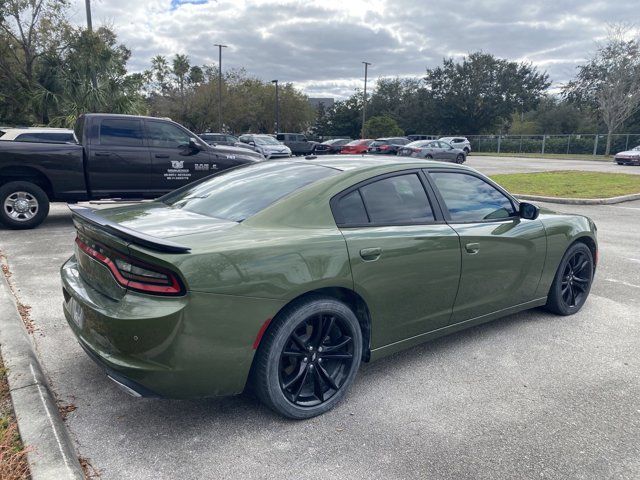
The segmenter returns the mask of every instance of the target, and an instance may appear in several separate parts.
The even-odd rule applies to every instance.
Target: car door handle
[[[169,158],[169,155],[167,154],[155,154],[155,158]]]
[[[375,261],[381,256],[382,250],[380,247],[374,247],[372,248],[365,248],[360,250],[360,255],[363,260],[368,261]]]
[[[95,156],[98,157],[107,157],[111,156],[111,153],[109,152],[95,152]]]
[[[479,251],[480,246],[479,243],[469,243],[465,245],[465,250],[470,254],[477,254]]]

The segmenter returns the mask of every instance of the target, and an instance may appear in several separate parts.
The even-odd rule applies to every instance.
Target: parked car
[[[212,173],[242,164],[263,160],[263,156],[248,150],[224,146],[212,147],[182,126],[167,119],[111,114],[87,114],[79,117],[73,131],[79,143],[52,143],[9,141],[0,141],[0,222],[11,228],[22,229],[35,227],[45,219],[49,210],[49,202],[58,201],[72,202],[109,198],[154,198]]]
[[[236,136],[228,134],[217,133],[213,133],[207,132],[199,135],[200,138],[206,142],[211,145],[218,145],[237,146],[240,140]]]
[[[519,201],[484,175],[460,165],[412,160],[333,156],[304,163],[293,160],[258,163],[223,172],[148,203],[100,210],[71,207],[77,235],[74,254],[61,268],[65,318],[84,350],[128,393],[138,396],[185,398],[238,394],[250,385],[262,401],[279,414],[298,420],[327,412],[343,398],[363,362],[370,362],[432,339],[524,310],[543,306],[560,316],[578,313],[589,295],[598,256],[595,223],[585,216],[556,213]]]
[[[640,145],[630,150],[617,153],[614,157],[614,161],[619,165],[640,165]]]
[[[278,133],[275,138],[288,147],[291,151],[293,155],[310,155],[314,153],[315,146],[319,143],[308,140],[305,135],[296,133]]]
[[[437,138],[436,136],[430,135],[417,134],[413,134],[411,135],[407,135],[406,138],[412,142],[420,140],[436,140]]]
[[[398,155],[403,156],[440,160],[462,164],[466,161],[466,154],[464,150],[454,148],[448,143],[441,141],[417,141],[408,144],[402,147],[398,151]]]
[[[369,147],[374,140],[372,139],[361,139],[359,140],[354,140],[348,143],[341,149],[340,154],[362,154],[367,153]]]
[[[60,128],[10,128],[1,130],[4,133],[0,137],[0,141],[13,141],[22,142],[45,143],[60,143],[75,142],[74,132],[70,129]]]
[[[464,150],[467,156],[471,151],[471,144],[469,140],[465,137],[443,137],[438,140],[449,143],[452,147]]]
[[[395,155],[401,147],[409,143],[408,139],[404,137],[391,137],[387,138],[379,138],[373,141],[369,146],[368,153],[375,154],[390,154]]]
[[[292,151],[285,145],[284,145],[271,135],[261,134],[246,134],[239,137],[239,141],[249,146],[255,151],[263,155],[267,159],[291,157]]]
[[[316,154],[336,154],[341,153],[343,147],[352,141],[351,139],[330,139],[318,144],[316,144],[313,153]]]

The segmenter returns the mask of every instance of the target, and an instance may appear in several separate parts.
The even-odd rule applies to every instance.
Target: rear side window
[[[74,139],[73,134],[59,133],[28,133],[26,134],[22,134],[16,137],[15,141],[27,142],[46,143],[57,143],[72,142]]]
[[[337,202],[335,214],[336,223],[340,225],[357,225],[369,223],[369,219],[359,190],[356,190],[344,196]]]
[[[133,119],[103,119],[100,125],[100,145],[107,145],[130,146],[143,146],[143,136],[142,121]]]
[[[415,173],[384,178],[368,184],[340,198],[334,207],[334,214],[337,224],[343,226],[369,224],[378,225],[424,223],[436,220],[425,190],[419,178]]]
[[[474,222],[508,218],[515,213],[514,207],[509,198],[489,183],[473,175],[461,173],[432,172],[431,174],[449,212],[452,222]]]
[[[340,173],[339,170],[311,164],[264,162],[225,171],[202,182],[178,190],[160,198],[159,201],[173,207],[208,216],[240,222],[266,208],[275,202],[299,189],[318,181]]]

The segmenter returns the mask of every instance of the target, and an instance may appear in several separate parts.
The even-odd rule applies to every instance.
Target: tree
[[[366,121],[364,128],[365,137],[370,138],[374,138],[394,136],[400,136],[404,135],[404,131],[400,128],[395,120],[389,116],[385,115],[381,116],[375,116]]]
[[[144,79],[142,74],[127,75],[126,65],[131,53],[124,45],[119,45],[114,33],[106,27],[101,27],[92,32],[80,29],[71,31],[68,35],[67,43],[68,47],[60,56],[47,56],[48,66],[55,80],[50,86],[40,85],[35,98],[48,99],[55,108],[55,112],[50,121],[54,125],[71,127],[79,115],[89,112],[119,113],[134,114],[145,113],[146,109],[139,91],[143,84]],[[96,75],[97,84],[94,89],[91,79],[92,74]]]
[[[612,134],[640,108],[640,38],[627,38],[631,30],[622,26],[614,26],[611,30],[605,44],[599,47],[587,64],[580,66],[577,77],[566,85],[564,93],[568,99],[578,103],[585,103],[592,106],[599,113],[607,128],[607,137],[605,155],[610,155]]]
[[[526,111],[534,107],[550,84],[547,74],[528,63],[507,61],[482,52],[471,53],[458,64],[452,59],[445,59],[442,66],[427,70],[425,84],[435,109],[439,114],[439,123],[436,127],[442,131],[447,125],[449,133],[477,134],[483,131],[493,131],[502,123],[508,122],[514,110]]]
[[[65,49],[64,37],[71,28],[66,17],[68,0],[1,0],[0,5],[0,97],[2,101],[2,118],[6,120],[27,123],[41,122],[46,121],[46,107],[44,115],[39,105],[33,103],[34,95],[38,85],[39,66],[44,56]]]

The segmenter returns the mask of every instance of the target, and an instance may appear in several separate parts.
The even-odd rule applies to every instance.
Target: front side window
[[[143,136],[142,121],[135,119],[117,119],[103,119],[100,125],[100,145],[131,146],[143,146]]]
[[[414,173],[389,177],[375,181],[360,188],[359,193],[368,213],[368,221],[373,224],[400,224],[429,222],[435,219],[425,190],[418,176]],[[342,198],[346,201],[347,212],[355,219],[361,219],[362,215],[357,196],[350,198],[350,194]]]
[[[273,203],[297,190],[320,180],[336,175],[339,171],[331,168],[315,165],[296,163],[285,163],[263,162],[225,171],[197,184],[178,190],[158,199],[171,207],[212,217],[240,222],[266,208]]]
[[[505,219],[515,214],[514,206],[509,198],[489,183],[475,176],[463,173],[432,172],[431,175],[443,199],[450,214],[452,222],[477,222],[486,220]]]
[[[179,148],[177,147],[188,145],[190,138],[189,134],[173,124],[161,122],[149,121],[151,122],[147,122],[147,127],[150,147],[165,148]]]

